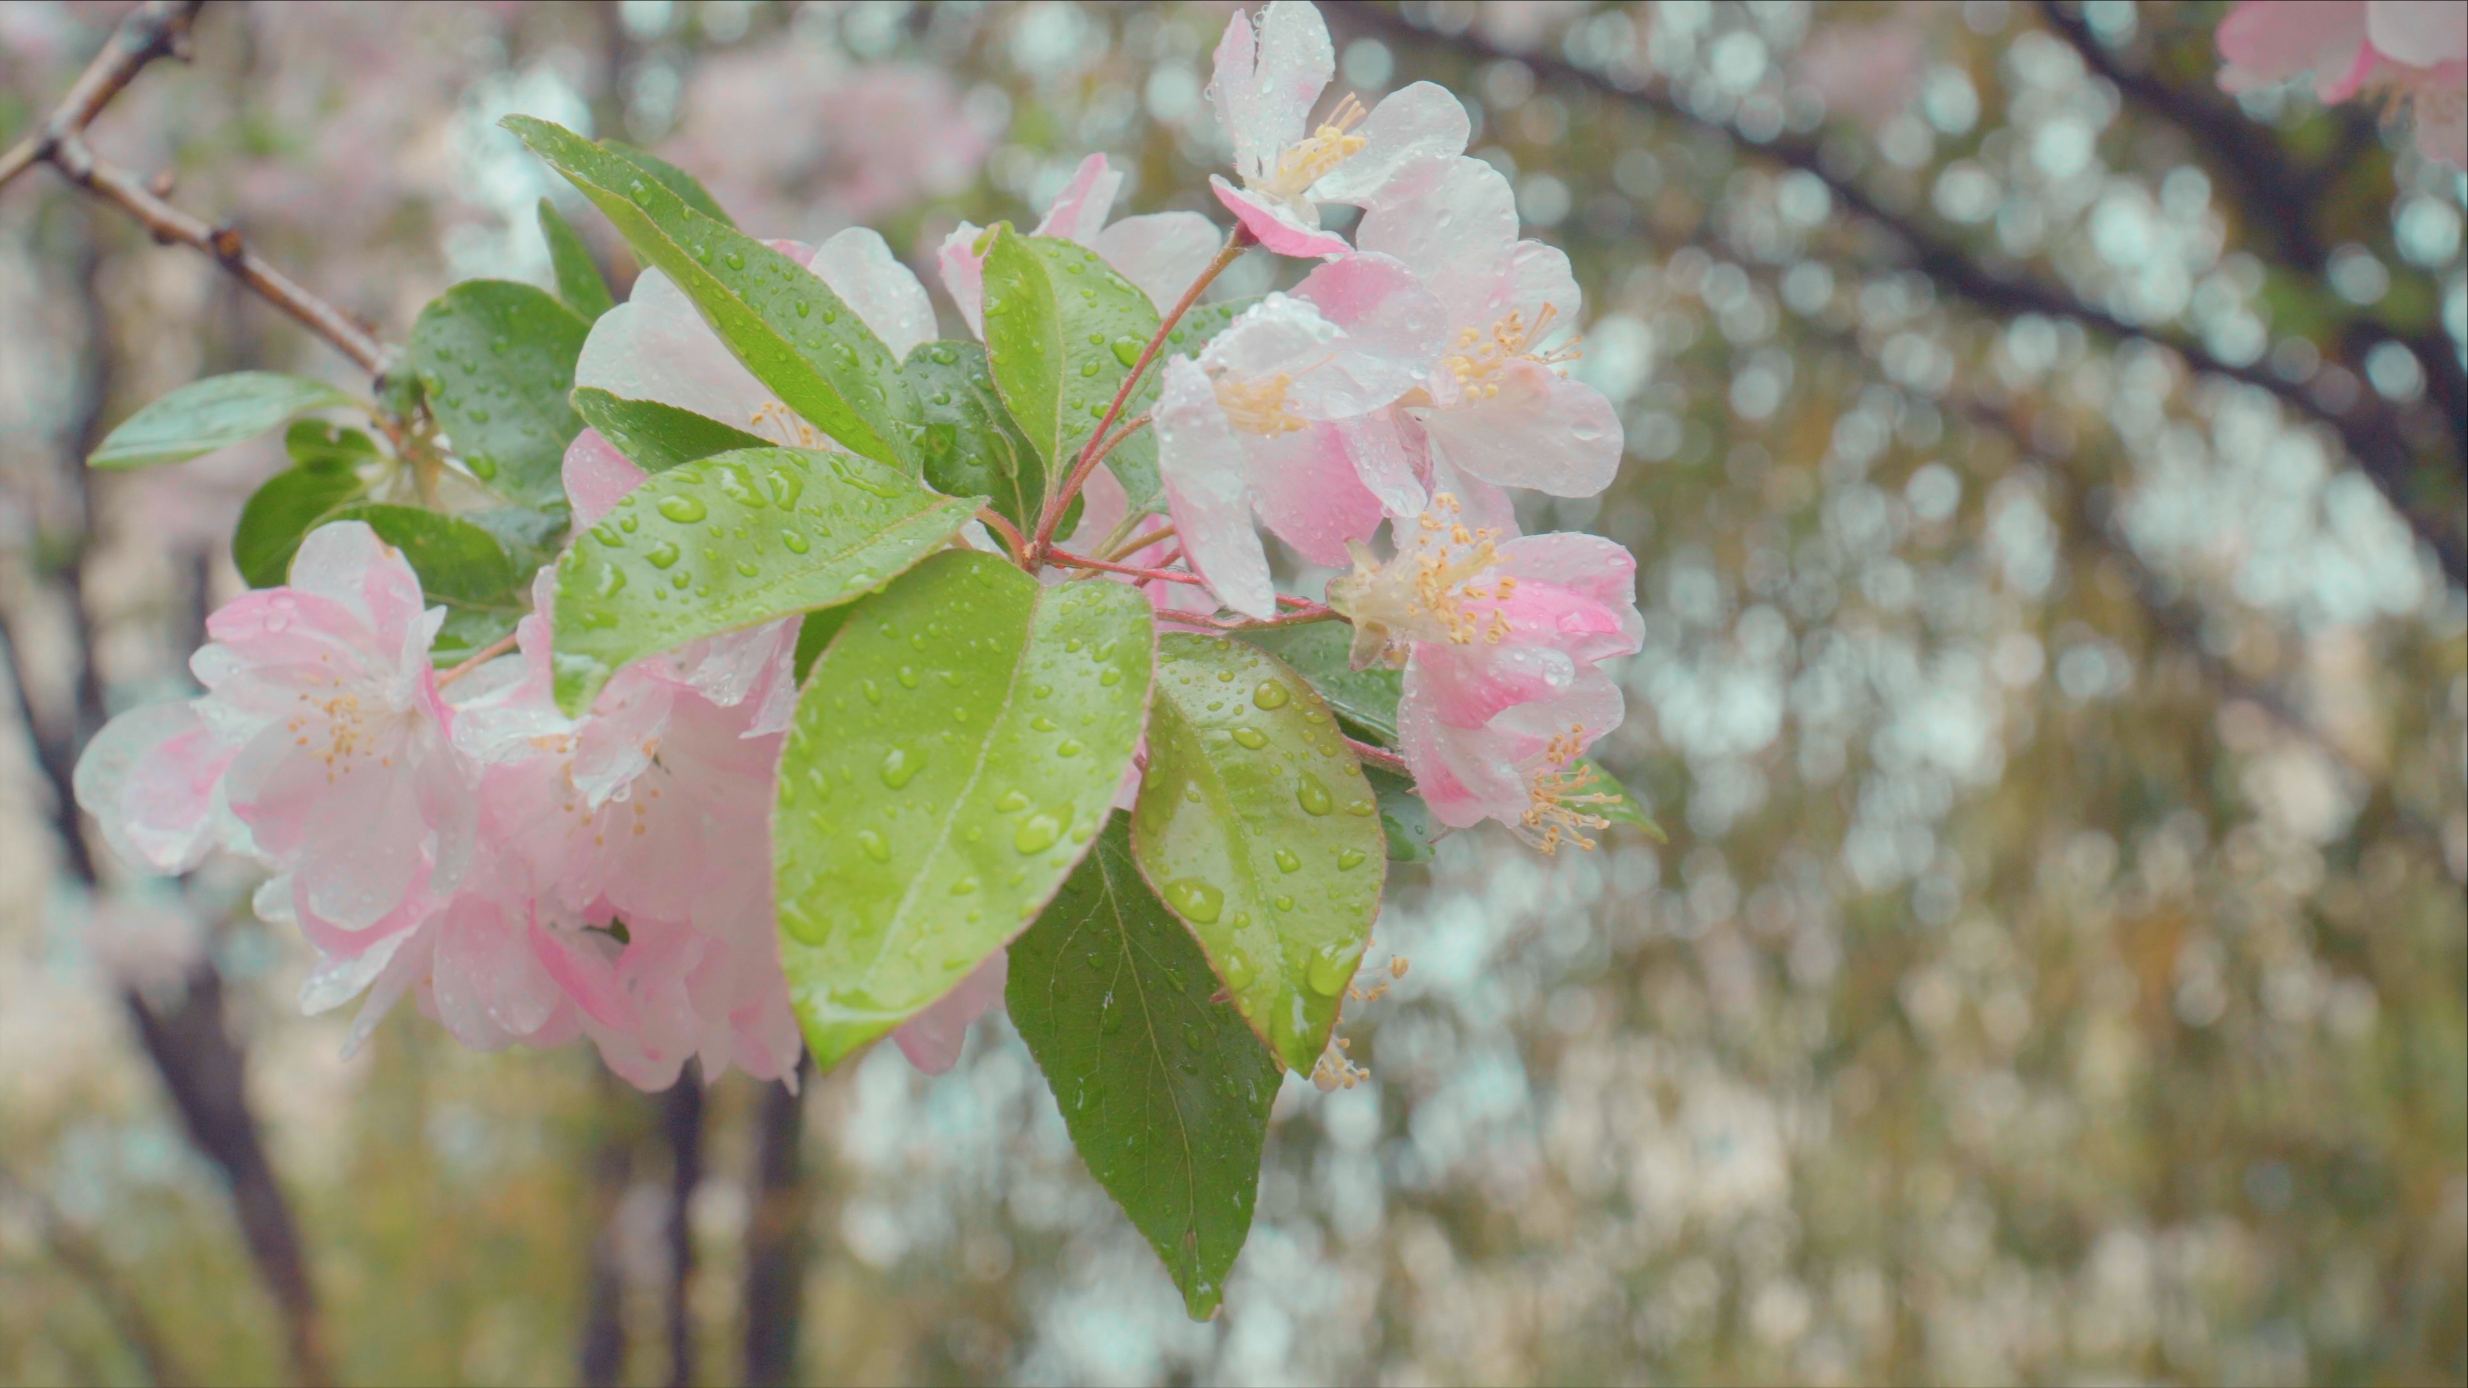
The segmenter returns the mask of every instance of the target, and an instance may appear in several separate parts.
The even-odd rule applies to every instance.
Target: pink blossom
[[[1222,238],[1213,224],[1195,212],[1166,212],[1132,216],[1106,224],[1123,177],[1102,154],[1090,154],[1038,224],[1033,234],[1067,239],[1093,250],[1111,267],[1148,296],[1161,315],[1180,299],[1217,252]],[[937,256],[942,279],[973,333],[982,339],[983,256],[976,247],[985,229],[965,221],[945,239]]]
[[[892,1036],[902,1053],[917,1069],[932,1076],[948,1072],[957,1061],[970,1025],[1001,1002],[1007,977],[1007,952],[998,949],[951,991],[896,1029]]]
[[[1329,584],[1329,601],[1355,625],[1353,661],[1357,668],[1406,665],[1411,651],[1421,645],[1454,645],[1470,658],[1518,647],[1548,647],[1585,666],[1634,653],[1642,646],[1643,622],[1635,601],[1635,560],[1623,546],[1602,537],[1571,532],[1502,539],[1500,531],[1464,525],[1456,498],[1442,493],[1428,513],[1397,523],[1398,553],[1383,564],[1359,543],[1354,546],[1354,572]]]
[[[1615,409],[1596,389],[1561,374],[1576,352],[1555,342],[1577,321],[1582,299],[1564,254],[1542,243],[1518,240],[1514,196],[1504,177],[1482,160],[1459,158],[1420,163],[1392,180],[1366,212],[1356,237],[1362,249],[1401,261],[1440,303],[1446,324],[1436,362],[1417,391],[1391,410],[1392,421],[1405,436],[1396,446],[1408,460],[1423,457],[1485,482],[1568,496],[1591,496],[1607,486],[1619,468],[1624,434]]]
[[[1241,188],[1216,175],[1210,181],[1220,201],[1271,251],[1292,256],[1331,256],[1348,249],[1342,237],[1321,228],[1317,202],[1368,203],[1401,168],[1418,161],[1463,155],[1471,128],[1463,107],[1452,94],[1430,82],[1412,84],[1369,110],[1349,94],[1314,128],[1307,119],[1335,71],[1334,50],[1323,18],[1305,0],[1275,0],[1260,11],[1256,32],[1250,16],[1237,11],[1218,44],[1209,95],[1233,150]]]
[[[2468,168],[2468,9],[2448,0],[2242,0],[2220,25],[2216,40],[2225,63],[2218,78],[2223,89],[2238,93],[2309,74],[2318,100],[2332,104],[2370,91],[2407,106],[2416,125],[2419,149],[2428,159]]]
[[[1198,357],[1168,360],[1155,413],[1160,473],[1179,538],[1192,567],[1226,606],[1255,617],[1273,616],[1275,600],[1264,549],[1253,527],[1253,513],[1314,562],[1344,562],[1346,541],[1368,537],[1383,517],[1381,503],[1357,472],[1338,423],[1379,410],[1414,385],[1428,366],[1438,307],[1400,266],[1376,256],[1353,256],[1319,268],[1290,296],[1273,293],[1217,336]]]
[[[1608,823],[1597,811],[1615,798],[1581,760],[1585,750],[1622,720],[1625,708],[1617,685],[1599,671],[1547,646],[1513,646],[1482,654],[1451,644],[1414,645],[1399,711],[1400,745],[1421,796],[1443,823],[1463,829],[1489,818],[1504,823],[1522,840],[1548,855],[1565,841],[1592,848],[1587,833]]]
[[[1830,110],[1874,129],[1902,111],[1918,89],[1927,53],[1928,30],[1936,14],[1927,6],[1894,6],[1878,21],[1861,24],[1821,19],[1790,61],[1792,77],[1814,90]]]

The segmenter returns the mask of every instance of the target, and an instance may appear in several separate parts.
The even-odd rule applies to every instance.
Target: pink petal
[[[1236,150],[1236,168],[1249,176],[1273,166],[1278,153],[1307,134],[1309,112],[1335,72],[1334,49],[1324,22],[1310,4],[1297,0],[1276,0],[1259,13],[1256,37],[1251,23],[1240,11],[1232,17],[1216,51],[1210,94],[1223,129]]]
[[[1354,236],[1359,249],[1391,256],[1404,263],[1441,302],[1452,325],[1488,328],[1491,319],[1482,316],[1496,290],[1500,270],[1517,243],[1519,226],[1513,189],[1498,171],[1480,159],[1429,160],[1400,172],[1367,207]]]
[[[1303,224],[1290,210],[1228,183],[1222,176],[1212,175],[1211,184],[1218,198],[1263,246],[1275,253],[1295,257],[1325,257],[1344,253],[1349,247],[1342,236]]]
[[[562,460],[562,479],[573,513],[573,526],[578,531],[596,524],[623,498],[647,480],[648,474],[608,443],[596,428],[585,428],[568,447]]]
[[[945,289],[956,303],[973,336],[983,339],[983,257],[973,249],[985,230],[965,220],[944,241],[938,251],[938,264]]]
[[[2365,8],[2351,0],[2242,0],[2221,23],[2215,35],[2219,51],[2228,64],[2219,77],[2222,87],[2232,93],[2270,85],[2309,71],[2319,83],[2336,83],[2354,64],[2365,37]]]
[[[1510,640],[1525,644],[1548,645],[1588,664],[1635,653],[1643,643],[1643,624],[1635,598],[1635,559],[1625,547],[1602,537],[1571,533],[1557,533],[1510,540],[1501,546],[1500,572],[1517,580],[1508,600],[1484,605],[1501,613],[1511,625]]]
[[[880,234],[867,227],[851,227],[836,234],[816,249],[809,266],[889,348],[895,360],[904,359],[916,346],[935,339],[939,332],[930,299],[914,273],[894,256]]]
[[[528,943],[541,965],[563,991],[588,1016],[604,1026],[618,1030],[629,1024],[628,1000],[616,981],[613,939],[607,952],[570,932],[546,929],[535,918],[529,926]]]
[[[1417,82],[1382,99],[1354,133],[1366,140],[1363,148],[1321,178],[1310,191],[1314,199],[1362,205],[1375,198],[1383,186],[1403,168],[1425,160],[1463,156],[1470,136],[1470,122],[1464,106],[1451,92],[1431,82]]]
[[[1275,615],[1275,593],[1264,550],[1253,526],[1244,452],[1239,436],[1226,419],[1207,375],[1191,358],[1169,359],[1154,422],[1159,441],[1159,475],[1188,561],[1226,606],[1257,619]]]
[[[2420,153],[2428,159],[2456,169],[2468,169],[2468,104],[2455,99],[2446,104],[2428,101],[2421,96],[2410,104],[2417,126],[2416,137]]]
[[[1615,409],[1592,387],[1563,378],[1536,362],[1520,360],[1503,367],[1493,378],[1499,394],[1446,407],[1415,411],[1429,436],[1434,453],[1465,473],[1504,486],[1528,488],[1559,496],[1582,497],[1601,493],[1617,473],[1623,445],[1623,430]]]
[[[2374,49],[2392,60],[2415,68],[2433,68],[2448,62],[2468,61],[2468,8],[2453,0],[2366,0],[2366,34]]]
[[[1091,153],[1081,162],[1070,182],[1051,205],[1035,229],[1034,235],[1060,237],[1095,249],[1095,237],[1105,225],[1123,175],[1112,169],[1103,153]]]
[[[954,1066],[962,1050],[969,1025],[1001,1002],[1007,977],[1008,951],[998,949],[943,997],[910,1018],[893,1032],[894,1043],[916,1068],[929,1075],[945,1074]]]
[[[1198,213],[1177,211],[1127,217],[1104,229],[1089,243],[1108,264],[1147,295],[1161,314],[1177,303],[1218,252],[1224,238],[1215,225]]]
[[[1253,504],[1271,529],[1312,563],[1341,567],[1349,563],[1348,540],[1368,540],[1386,516],[1379,500],[1361,483],[1337,427],[1321,424],[1303,430],[1244,439]]]
[[[758,412],[775,401],[772,392],[741,365],[703,320],[691,301],[662,271],[646,268],[635,280],[628,302],[605,312],[593,325],[576,366],[575,386],[603,389],[621,398],[657,401],[741,428],[749,427]]]
[[[193,869],[220,840],[215,814],[215,787],[239,749],[214,737],[201,722],[192,701],[182,700],[139,707],[115,716],[88,742],[75,769],[73,787],[78,804],[94,817],[111,847],[128,863],[153,872],[175,874]]]

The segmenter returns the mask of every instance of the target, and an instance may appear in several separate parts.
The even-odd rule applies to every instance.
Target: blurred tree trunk
[[[744,1381],[753,1388],[777,1388],[795,1382],[805,1269],[810,1247],[806,1226],[812,1203],[804,1178],[802,1154],[803,1095],[812,1077],[811,1061],[800,1056],[797,1090],[778,1084],[765,1086],[758,1113],[757,1192],[747,1236],[747,1267],[745,1295]]]

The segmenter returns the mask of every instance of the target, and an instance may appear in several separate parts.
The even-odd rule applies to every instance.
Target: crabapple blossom
[[[1367,537],[1383,519],[1382,501],[1359,476],[1339,424],[1381,408],[1410,388],[1426,372],[1440,308],[1400,265],[1379,256],[1351,256],[1321,266],[1289,295],[1271,294],[1216,337],[1199,356],[1168,361],[1155,414],[1160,474],[1178,533],[1193,568],[1229,608],[1254,617],[1272,616],[1276,605],[1265,553],[1253,525],[1253,513],[1314,562],[1343,563],[1346,541]]]
[[[1215,255],[1223,239],[1215,226],[1198,213],[1175,211],[1131,216],[1106,224],[1123,178],[1100,153],[1087,156],[1031,234],[1066,239],[1090,249],[1149,298],[1160,313],[1167,312]],[[942,281],[974,335],[983,338],[983,255],[977,248],[985,229],[965,220],[944,240],[937,255]]]
[[[2309,74],[2317,98],[2328,104],[2371,92],[2410,108],[2419,149],[2429,159],[2468,169],[2468,9],[2448,0],[2241,0],[2216,31],[2224,63],[2219,76],[2221,88],[2234,94]]]
[[[1414,83],[1368,110],[1349,94],[1313,128],[1308,116],[1335,72],[1334,50],[1324,19],[1304,0],[1275,0],[1259,13],[1257,26],[1240,10],[1232,17],[1216,51],[1209,94],[1233,152],[1240,188],[1218,175],[1210,180],[1218,198],[1263,245],[1280,254],[1315,258],[1347,251],[1345,239],[1321,228],[1317,202],[1368,204],[1400,169],[1419,161],[1463,155],[1471,124],[1459,100],[1436,83]]]
[[[1619,799],[1582,758],[1587,748],[1623,720],[1624,704],[1618,686],[1605,674],[1551,647],[1520,645],[1484,653],[1443,643],[1421,643],[1411,649],[1399,711],[1399,742],[1419,794],[1440,822],[1460,829],[1494,818],[1527,844],[1548,855],[1567,842],[1591,849],[1588,833],[1609,823],[1597,811]]]

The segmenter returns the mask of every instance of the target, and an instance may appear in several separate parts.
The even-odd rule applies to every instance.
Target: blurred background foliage
[[[142,401],[206,372],[260,365],[350,378],[349,368],[189,253],[164,249],[39,169],[0,196],[0,601],[25,730],[0,755],[0,1381],[463,1382],[2461,1382],[2468,1366],[2468,608],[2463,592],[2462,181],[2360,109],[2321,110],[2301,88],[2225,98],[2213,86],[2216,3],[1716,3],[1331,6],[1344,83],[1367,97],[1428,77],[1460,93],[1534,234],[1566,248],[1589,295],[1583,373],[1623,408],[1629,465],[1598,502],[1541,502],[1528,523],[1599,530],[1638,552],[1650,638],[1624,670],[1632,716],[1606,751],[1673,833],[1543,860],[1482,832],[1399,874],[1378,940],[1413,963],[1394,993],[1348,1020],[1363,1087],[1280,1097],[1254,1231],[1216,1323],[1190,1324],[1146,1249],[1073,1156],[1047,1087],[998,1017],[952,1075],[928,1081],[884,1047],[786,1097],[742,1083],[645,1099],[599,1073],[587,1050],[472,1056],[407,1014],[346,1062],[341,1018],[296,1015],[306,951],[250,920],[240,877],[139,882],[61,836],[46,771],[103,712],[180,687],[205,608],[237,591],[223,537],[272,451],[240,449],[158,475],[82,478],[82,449]],[[149,69],[93,137],[393,339],[454,278],[548,276],[531,208],[570,195],[493,125],[514,110],[648,145],[700,175],[757,235],[813,237],[868,221],[921,269],[958,219],[1030,221],[1089,149],[1130,170],[1130,206],[1200,208],[1223,150],[1202,92],[1224,5],[626,2],[616,4],[212,5],[189,63]],[[41,119],[124,7],[0,3],[0,143]],[[1257,293],[1297,274],[1254,253],[1221,292]],[[570,206],[616,273],[625,252]]]

